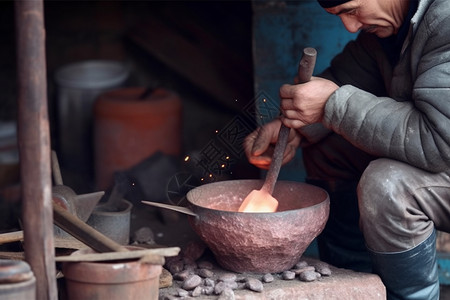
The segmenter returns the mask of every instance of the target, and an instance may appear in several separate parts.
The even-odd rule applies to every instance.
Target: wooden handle
[[[298,67],[298,75],[299,83],[304,83],[309,82],[311,78],[313,73],[316,61],[317,53],[316,49],[309,47],[308,47],[303,50],[303,54]]]
[[[61,228],[88,246],[95,250],[99,252],[114,252],[129,251],[128,249],[116,242],[111,239],[87,224],[74,215],[69,212],[61,207],[57,204],[53,204],[54,223]]]
[[[266,191],[270,194],[272,194],[280,171],[284,153],[286,148],[289,135],[291,129],[282,124],[280,128],[279,134],[277,142],[275,146],[271,164],[264,183],[262,189]],[[298,75],[299,83],[305,83],[310,81],[312,75],[314,70],[317,54],[316,49],[308,47],[303,50],[303,54],[298,67]]]

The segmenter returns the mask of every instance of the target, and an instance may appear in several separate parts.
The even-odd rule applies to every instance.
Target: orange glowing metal
[[[283,124],[281,125],[276,144],[274,150],[271,163],[261,190],[252,190],[239,207],[238,212],[275,212],[278,206],[278,202],[272,195],[281,166],[289,135],[290,129]],[[299,83],[305,83],[311,79],[316,59],[317,53],[314,48],[305,48],[298,69],[298,77]],[[265,97],[262,102],[266,102]]]
[[[278,205],[278,201],[273,197],[266,191],[262,190],[253,190],[244,200],[239,208],[238,212],[276,212]]]

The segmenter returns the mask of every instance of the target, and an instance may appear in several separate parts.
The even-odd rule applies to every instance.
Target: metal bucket
[[[102,93],[123,86],[129,75],[129,68],[121,62],[101,60],[93,60],[91,61],[85,61],[64,66],[55,72],[55,80],[57,84],[58,134],[60,150],[59,152],[61,165],[73,171],[80,172],[93,172],[93,142],[92,140],[93,106],[95,99]]]
[[[36,280],[32,271],[27,263],[23,261],[5,260],[0,258],[0,300],[31,300],[36,299]]]

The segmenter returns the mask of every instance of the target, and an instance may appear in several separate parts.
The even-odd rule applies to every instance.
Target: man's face
[[[387,37],[397,33],[407,13],[409,1],[405,0],[353,0],[335,7],[325,9],[328,13],[339,16],[344,25],[349,32],[355,33],[361,30],[374,34],[381,38]]]

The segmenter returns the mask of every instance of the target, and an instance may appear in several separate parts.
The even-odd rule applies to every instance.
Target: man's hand
[[[281,125],[281,119],[276,119],[258,128],[246,137],[243,144],[246,155],[250,163],[262,169],[268,169],[272,160],[273,150],[276,143]],[[289,136],[285,152],[283,158],[282,164],[289,162],[294,157],[301,139],[300,134],[295,130],[291,130]]]
[[[308,83],[291,85],[287,83],[280,88],[280,93],[282,116],[282,122],[288,127],[297,129],[310,124],[321,122],[324,114],[324,109],[325,105],[332,93],[339,88],[335,83],[329,80],[317,77],[312,77]]]

